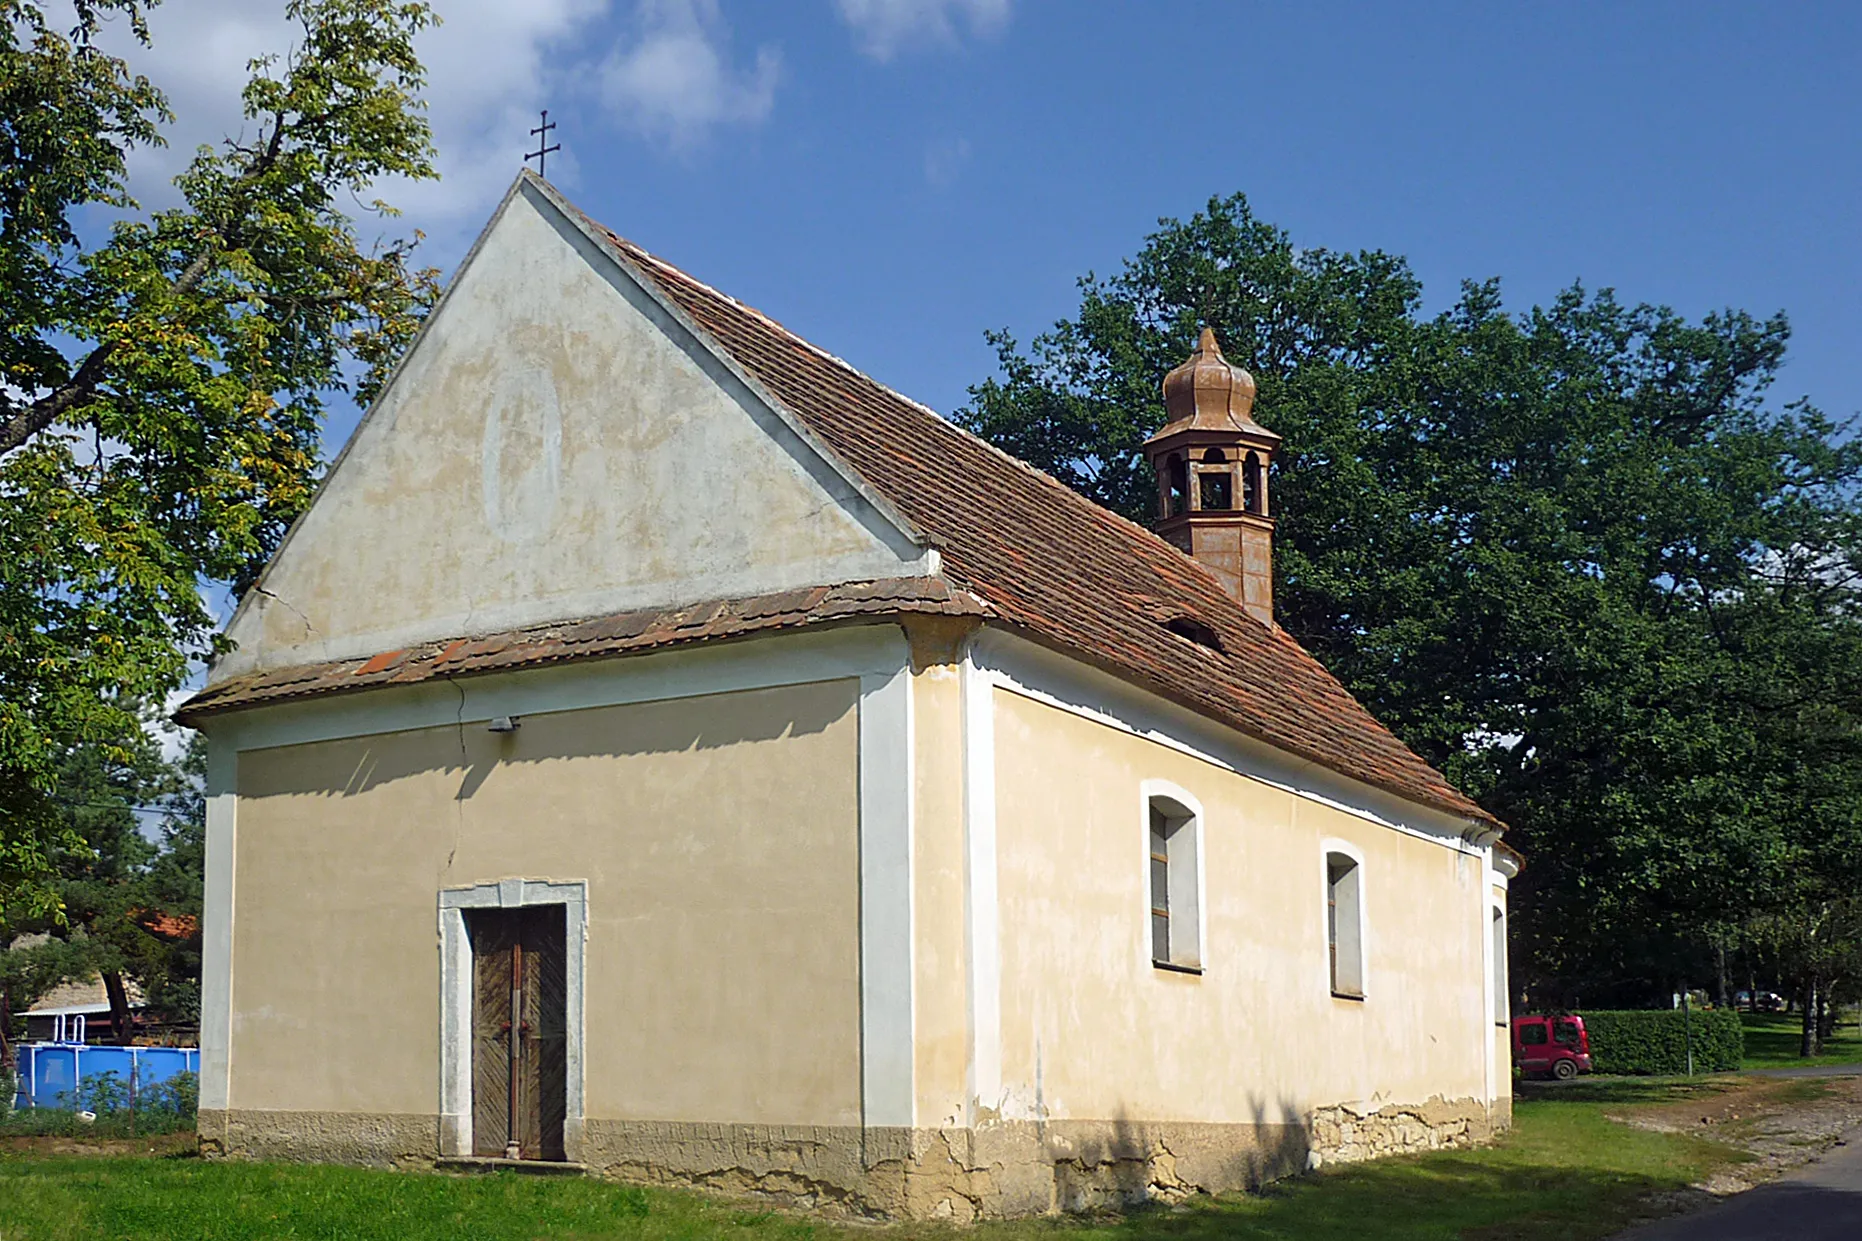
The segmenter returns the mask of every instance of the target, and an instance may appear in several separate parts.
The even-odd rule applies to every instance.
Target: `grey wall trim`
[[[203,1110],[225,1109],[231,1107],[231,1023],[232,1003],[237,752],[229,746],[209,745],[206,776],[205,871],[202,925],[202,959],[199,1102]]]
[[[1001,1083],[1001,963],[996,804],[995,681],[975,662],[973,644],[966,645],[961,671],[962,733],[964,796],[965,873],[964,902],[969,981],[968,998],[969,1061],[967,1071],[965,1120],[974,1127],[985,1114],[999,1113],[1005,1104]]]
[[[859,712],[861,1069],[863,1122],[866,1128],[909,1127],[915,1123],[912,772],[912,712],[910,667],[903,664],[888,673],[862,675]]]
[[[505,908],[557,904],[566,905],[566,1088],[565,1147],[568,1160],[580,1159],[584,1117],[585,953],[587,937],[587,882],[508,879],[440,891],[438,901],[441,961],[440,1116],[441,1154],[469,1157],[473,1147],[471,1041],[473,969],[471,952],[463,911],[474,908]]]

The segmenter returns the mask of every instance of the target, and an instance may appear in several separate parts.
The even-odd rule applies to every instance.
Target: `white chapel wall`
[[[1484,984],[1487,901],[1483,857],[1389,828],[1004,689],[994,694],[1000,911],[1001,1094],[987,1102],[1009,1117],[1287,1123],[1331,1104],[1485,1100],[1489,1023]],[[1151,963],[1143,790],[1161,782],[1192,792],[1202,806],[1204,897],[1200,974],[1161,970]],[[1364,917],[1363,999],[1338,999],[1331,993],[1326,942],[1325,854],[1347,849],[1362,860]]]

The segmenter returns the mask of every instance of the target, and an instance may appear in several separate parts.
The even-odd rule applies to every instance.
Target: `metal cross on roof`
[[[533,158],[538,161],[538,174],[543,177],[545,169],[545,159],[547,154],[561,150],[560,144],[547,144],[549,132],[555,129],[556,125],[548,120],[548,110],[544,109],[541,114],[542,122],[540,126],[530,130],[531,135],[539,139],[539,151],[528,153],[523,157],[526,163]]]

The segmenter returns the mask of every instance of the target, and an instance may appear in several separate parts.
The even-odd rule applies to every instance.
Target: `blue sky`
[[[1862,5],[1119,4],[1042,0],[548,0],[439,0],[448,26],[430,42],[435,120],[448,180],[407,191],[408,223],[429,230],[434,260],[454,263],[516,169],[536,107],[549,106],[565,150],[549,175],[591,215],[921,401],[948,413],[993,366],[983,329],[1006,326],[1024,339],[1074,308],[1076,276],[1113,270],[1161,216],[1187,216],[1213,195],[1239,190],[1301,244],[1406,254],[1439,307],[1465,278],[1501,277],[1515,309],[1547,299],[1575,279],[1696,315],[1727,306],[1789,313],[1796,332],[1780,398],[1807,393],[1838,417],[1862,410],[1862,382],[1851,359],[1862,327],[1862,240],[1853,221],[1862,180]],[[187,50],[266,37],[245,3],[174,0],[168,19]],[[190,91],[238,76],[231,50],[221,75],[191,72]]]
[[[1796,333],[1778,399],[1807,394],[1839,418],[1862,411],[1862,239],[1854,222],[1862,185],[1862,5],[1610,5],[1107,3],[1012,0],[437,0],[447,24],[423,40],[443,181],[389,190],[442,266],[456,263],[518,169],[538,107],[550,107],[564,150],[549,175],[594,217],[933,408],[952,412],[994,364],[983,330],[1003,326],[1025,340],[1077,306],[1076,277],[1115,269],[1162,216],[1189,216],[1212,196],[1239,190],[1301,245],[1383,249],[1408,256],[1437,309],[1453,299],[1461,278],[1501,277],[1515,310],[1549,298],[1576,279],[1695,316],[1722,307],[1789,312]],[[191,149],[237,125],[236,98],[248,57],[286,44],[282,0],[172,0],[155,12],[155,47],[137,59],[171,93],[179,119],[168,149],[138,159],[139,191],[151,202]],[[325,442],[333,454],[357,420],[353,409],[333,416]]]

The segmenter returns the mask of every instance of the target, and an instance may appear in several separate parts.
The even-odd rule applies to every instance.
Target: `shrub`
[[[181,1072],[144,1090],[141,1097],[141,1106],[150,1111],[169,1114],[182,1121],[192,1122],[196,1118],[198,1102],[198,1077],[192,1072]]]
[[[1737,1013],[1730,1010],[1695,1011],[1686,1014],[1676,1009],[1637,1011],[1594,1011],[1581,1014],[1589,1035],[1594,1068],[1599,1073],[1646,1075],[1684,1074],[1687,1070],[1687,1027],[1691,1025],[1695,1072],[1735,1071],[1741,1067],[1744,1053],[1743,1029]]]
[[[115,1071],[106,1071],[101,1073],[85,1075],[78,1093],[80,1107],[101,1116],[128,1109],[130,1101],[130,1090],[127,1082],[123,1081]]]

